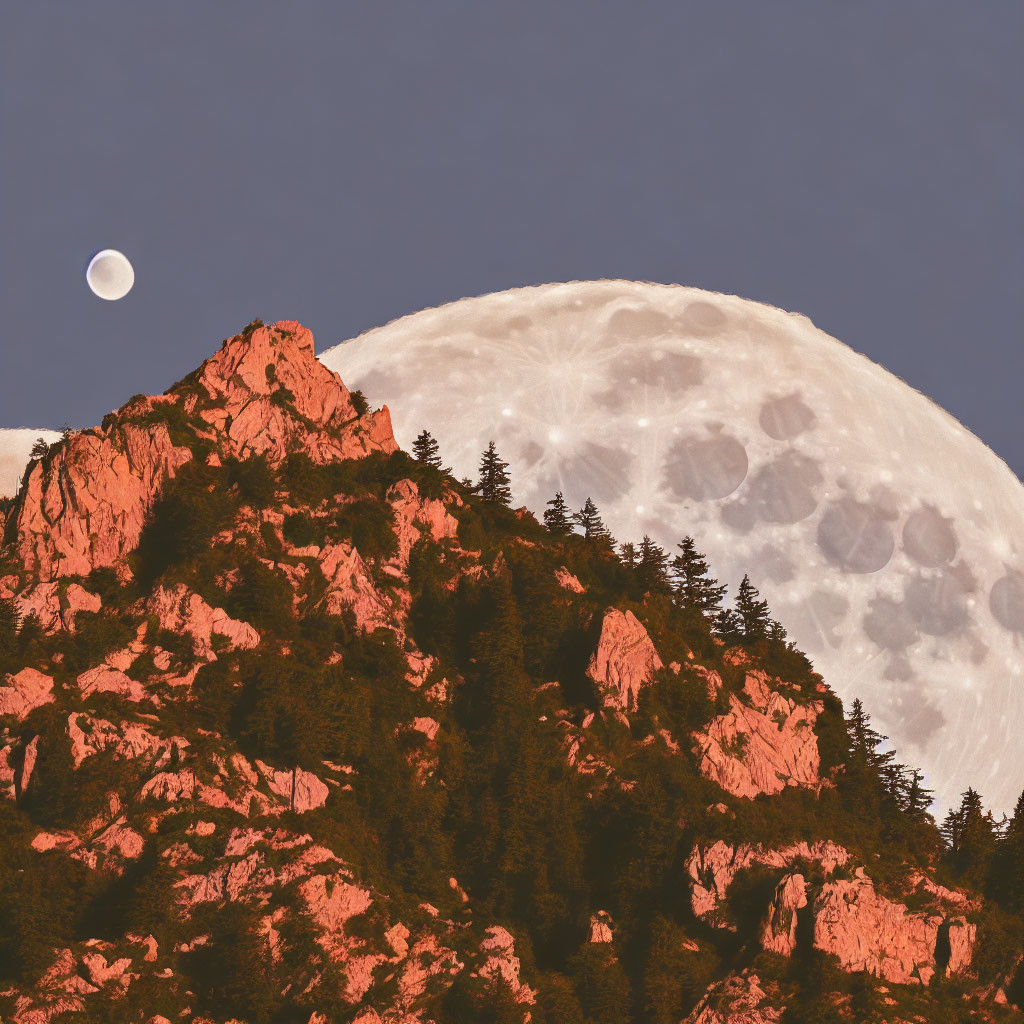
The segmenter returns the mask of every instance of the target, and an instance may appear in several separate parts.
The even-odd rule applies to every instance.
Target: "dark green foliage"
[[[132,561],[136,577],[142,587],[150,587],[173,567],[180,567],[207,552],[214,534],[228,526],[235,510],[235,502],[223,487],[216,471],[202,464],[186,463],[176,476],[165,484],[163,492],[153,504]]]
[[[738,612],[729,606],[721,609],[715,614],[713,622],[715,634],[728,644],[738,643],[744,636],[743,622]]]
[[[563,496],[562,491],[558,491],[552,499],[547,502],[547,507],[543,515],[544,524],[550,533],[556,536],[566,536],[572,533],[574,528],[572,514]]]
[[[0,981],[33,983],[53,961],[53,947],[67,941],[73,936],[82,893],[86,887],[87,870],[58,853],[38,853],[28,845],[37,830],[28,825],[9,802],[0,803],[0,833],[5,841],[0,844],[0,946]]]
[[[49,444],[44,438],[40,437],[35,440],[30,451],[30,459],[34,460],[44,458],[47,454],[49,450]]]
[[[357,416],[364,416],[369,410],[369,404],[363,392],[357,389],[352,391],[350,395]]]
[[[631,1008],[632,996],[630,983],[621,963],[606,944],[586,944],[574,955],[569,969],[587,1024],[619,1024],[631,1018]]]
[[[990,865],[996,851],[997,829],[990,812],[985,811],[980,794],[971,787],[963,794],[960,807],[948,815],[943,824],[942,834],[947,844],[946,862],[953,875],[960,884],[973,888],[981,888],[986,881]]]
[[[611,545],[615,542],[600,516],[598,509],[592,499],[588,496],[580,510],[573,515],[575,522],[582,532],[584,538],[590,541],[601,542]]]
[[[428,431],[424,429],[416,438],[413,443],[413,455],[418,462],[444,473],[449,473],[451,469],[445,468],[440,457],[438,443]]]
[[[17,663],[19,618],[13,599],[2,598],[0,602],[0,672],[16,671],[18,667]]]
[[[496,450],[495,443],[491,441],[481,457],[478,482],[475,488],[483,501],[508,507],[511,501],[510,477],[508,471],[508,463],[501,459]]]
[[[688,535],[678,545],[680,553],[674,557],[671,563],[671,570],[676,598],[683,608],[694,609],[702,615],[713,619],[721,609],[721,602],[728,587],[719,584],[711,575],[706,558],[697,549],[694,539]]]
[[[273,1019],[274,1013],[281,1000],[279,988],[275,983],[266,936],[260,932],[260,909],[240,902],[229,902],[211,915],[212,940],[184,957],[184,970],[199,996],[199,1010],[218,1019],[241,1018],[252,1024],[266,1024]]]
[[[385,502],[372,498],[363,498],[340,505],[329,514],[327,532],[330,539],[351,541],[364,559],[385,560],[393,555],[398,548],[394,532],[394,515],[392,509]]]
[[[285,515],[282,531],[284,538],[289,544],[295,547],[304,547],[312,545],[323,545],[326,535],[325,525],[322,520],[315,519],[308,512],[300,511]]]
[[[286,577],[255,558],[242,557],[237,567],[237,580],[225,596],[221,598],[222,603],[232,616],[251,623],[259,629],[281,632],[285,630],[294,622],[293,591]]]
[[[737,592],[735,608],[739,617],[744,638],[748,643],[768,638],[771,621],[767,601],[761,599],[758,591],[751,583],[748,576],[744,575]]]
[[[241,503],[259,511],[268,507],[274,503],[276,487],[276,477],[265,456],[250,456],[243,460],[230,460],[225,463],[228,484],[237,490]]]
[[[637,553],[635,569],[637,583],[642,593],[659,593],[668,594],[671,590],[669,578],[668,558],[663,548],[656,544],[648,535],[644,535]]]

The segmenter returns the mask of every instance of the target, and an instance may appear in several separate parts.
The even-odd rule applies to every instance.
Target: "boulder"
[[[613,939],[613,928],[611,916],[608,912],[601,910],[591,916],[588,937],[588,943],[611,943]]]
[[[53,679],[33,668],[24,668],[18,672],[4,676],[5,685],[0,687],[0,715],[12,715],[22,721],[34,708],[53,702]]]
[[[538,993],[520,980],[521,962],[515,954],[515,940],[511,933],[501,926],[491,926],[486,929],[485,935],[480,944],[480,950],[487,956],[478,969],[479,976],[484,979],[501,979],[507,987],[516,1002],[522,1004],[534,1004]]]
[[[142,685],[123,672],[107,664],[102,664],[77,676],[77,684],[84,698],[96,693],[112,693],[134,702],[140,702],[148,699],[148,695]]]
[[[606,707],[624,711],[635,710],[640,689],[650,681],[654,674],[663,664],[645,628],[631,611],[622,612],[614,608],[608,608],[604,615],[597,647],[588,664],[587,674],[599,688]]]

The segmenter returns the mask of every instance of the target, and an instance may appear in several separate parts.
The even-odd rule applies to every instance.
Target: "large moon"
[[[90,288],[98,297],[111,301],[123,298],[131,289],[134,283],[134,269],[125,255],[117,250],[105,249],[95,254],[88,265],[85,277]]]
[[[420,429],[430,429],[457,475],[476,477],[479,454],[491,438],[511,465],[514,498],[539,514],[557,489],[577,508],[590,494],[620,542],[649,534],[670,550],[689,532],[721,578],[734,586],[746,571],[768,599],[773,612],[845,701],[860,696],[901,759],[924,768],[941,807],[952,805],[970,784],[998,811],[1010,809],[1024,786],[1024,750],[1018,738],[1024,707],[1024,487],[1005,464],[955,419],[901,380],[815,327],[808,318],[747,300],[686,287],[600,280],[510,290],[418,312],[344,342],[321,357],[350,386],[391,407],[397,439],[407,449]]]
[[[24,428],[0,428],[0,498],[9,497],[16,494],[30,458],[31,449],[37,439],[42,438],[47,444],[51,444],[60,438],[60,433],[52,430]]]

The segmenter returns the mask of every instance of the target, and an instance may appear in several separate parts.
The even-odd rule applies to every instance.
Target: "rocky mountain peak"
[[[0,549],[0,920],[0,1019],[25,1024],[95,1019],[116,1022],[432,1024],[484,1020],[515,1024],[762,1024],[786,1021],[1017,1021],[1015,921],[942,870],[937,828],[919,808],[911,815],[865,755],[858,770],[842,705],[798,650],[762,637],[724,645],[706,619],[669,592],[638,583],[607,542],[545,531],[529,513],[493,502],[397,448],[386,409],[372,411],[315,358],[311,333],[296,322],[252,323],[163,396],[136,396],[95,429],[73,432],[30,466]]]

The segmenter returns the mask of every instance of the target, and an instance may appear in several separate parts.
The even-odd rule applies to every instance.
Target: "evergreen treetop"
[[[703,615],[713,619],[721,609],[721,603],[727,588],[711,576],[705,556],[698,551],[692,536],[686,535],[678,546],[680,553],[674,557],[671,563],[671,570],[676,598],[681,607],[694,609]]]
[[[508,463],[503,460],[497,452],[495,442],[491,441],[481,457],[478,483],[476,489],[482,499],[486,502],[507,507],[510,506],[512,498]]]
[[[741,621],[744,638],[750,642],[768,638],[771,619],[767,601],[760,598],[759,592],[750,581],[748,575],[745,574],[738,588],[736,600],[736,609]]]
[[[446,473],[451,471],[443,465],[439,453],[439,446],[436,439],[424,428],[413,442],[413,455],[418,461]]]
[[[549,532],[557,536],[565,536],[572,533],[574,526],[572,513],[564,499],[562,492],[558,491],[553,499],[547,502],[547,508],[543,514],[543,521]]]
[[[611,534],[603,522],[596,505],[588,495],[583,507],[572,517],[581,529],[586,540],[605,540],[612,542]]]

